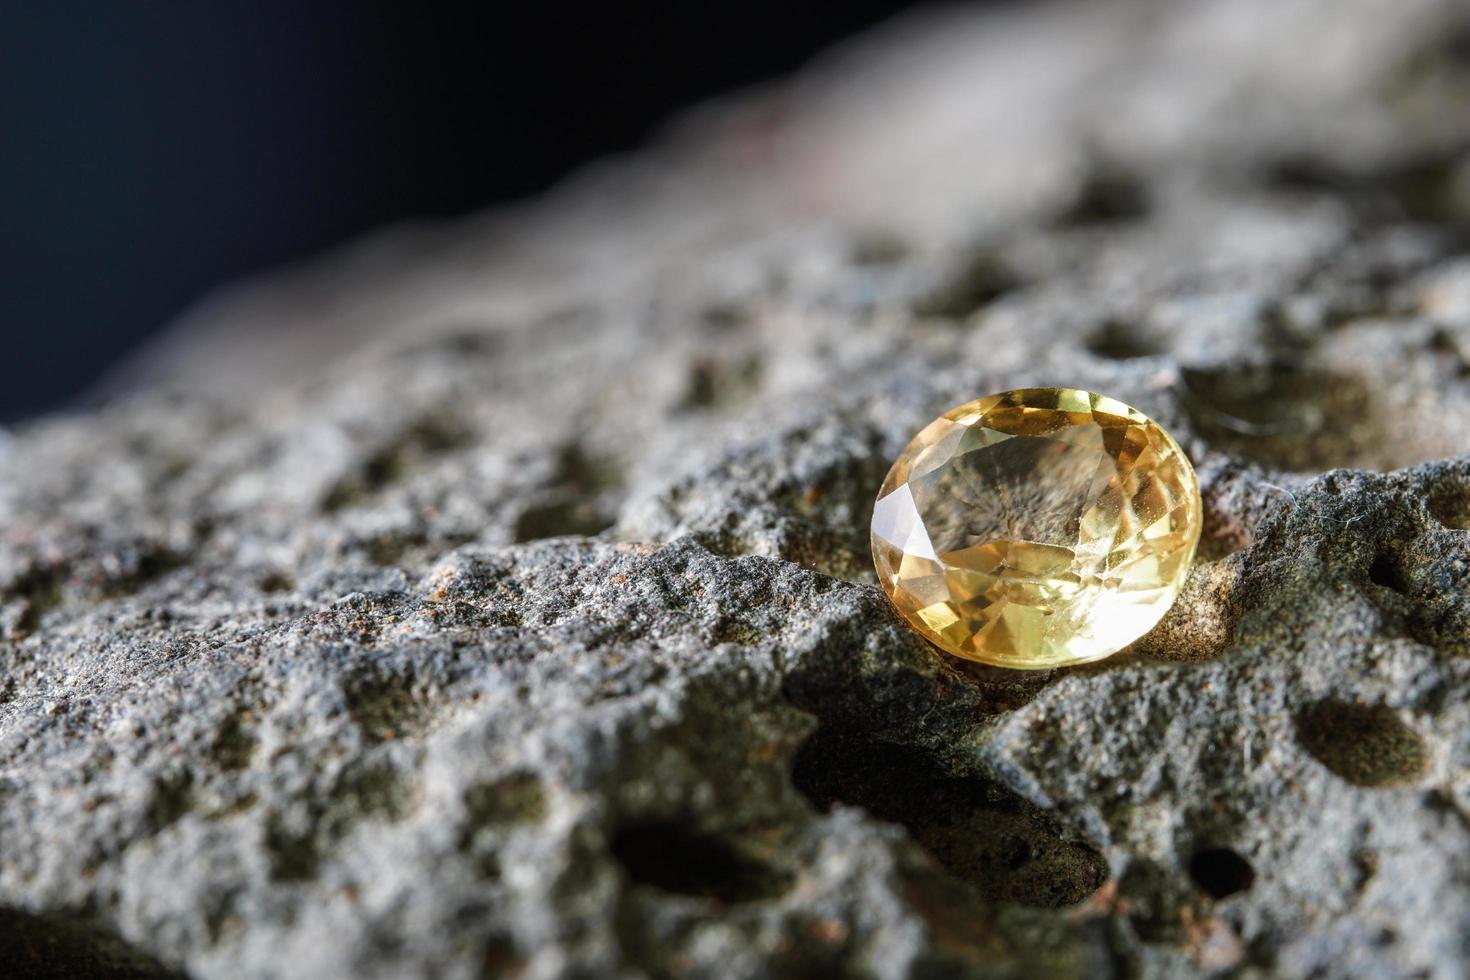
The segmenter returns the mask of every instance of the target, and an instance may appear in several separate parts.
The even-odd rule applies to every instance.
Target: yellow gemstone
[[[925,426],[894,463],[878,495],[871,527],[872,550],[882,586],[908,622],[941,649],[965,659],[1014,668],[1048,668],[1096,661],[1118,651],[1151,629],[1174,602],[1190,569],[1203,522],[1195,471],[1177,443],[1156,423],[1132,407],[1105,396],[1070,388],[1031,388],[992,395],[958,407]]]

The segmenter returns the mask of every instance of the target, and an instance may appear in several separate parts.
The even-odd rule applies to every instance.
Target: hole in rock
[[[315,829],[303,830],[291,826],[279,815],[272,815],[266,823],[262,842],[269,865],[271,880],[285,882],[303,882],[311,880],[315,875],[325,856],[316,839]]]
[[[1246,891],[1253,885],[1256,876],[1254,868],[1246,858],[1231,848],[1220,847],[1201,850],[1194,853],[1188,862],[1188,872],[1191,878],[1202,891],[1218,900]]]
[[[1464,378],[1470,375],[1470,346],[1463,346],[1453,330],[1441,327],[1435,329],[1426,346],[1429,351],[1434,355],[1444,370],[1457,378]]]
[[[0,908],[0,974],[22,980],[171,980],[184,977],[103,930],[81,922],[38,916],[16,910]]]
[[[865,229],[854,234],[851,243],[850,257],[853,263],[865,266],[894,264],[906,258],[910,251],[908,245],[895,234],[878,229]]]
[[[545,794],[543,784],[533,773],[523,772],[509,775],[493,782],[475,784],[467,789],[464,795],[467,822],[476,826],[499,826],[535,822],[541,818],[545,809]]]
[[[727,903],[754,901],[776,897],[791,885],[791,875],[741,852],[722,838],[693,831],[680,821],[660,820],[627,825],[618,830],[611,841],[611,852],[633,881],[671,893],[713,899]]]
[[[749,325],[753,317],[752,310],[747,306],[735,301],[712,302],[701,311],[700,318],[704,325],[716,332],[728,332]]]
[[[295,587],[294,582],[290,576],[282,572],[272,571],[262,576],[257,585],[260,591],[267,594],[271,594],[292,591]]]
[[[444,332],[443,336],[429,342],[424,347],[457,359],[468,358],[484,358],[497,352],[503,345],[503,338],[495,334],[496,326],[487,323],[455,325],[439,328]]]
[[[1373,387],[1361,377],[1286,364],[1265,366],[1243,365],[1206,370],[1188,369],[1182,372],[1184,405],[1197,431],[1216,449],[1270,468],[1296,472],[1317,472],[1340,467],[1388,470],[1451,454],[1459,439],[1449,427],[1407,406],[1383,406]]]
[[[362,551],[373,564],[382,567],[397,565],[411,548],[424,543],[424,536],[418,533],[399,535],[392,532],[386,532],[363,539],[360,543]]]
[[[622,464],[612,457],[593,453],[575,442],[562,447],[555,460],[553,478],[555,482],[582,494],[591,494],[604,490],[621,488],[625,483]]]
[[[193,775],[186,771],[180,771],[158,778],[153,786],[153,797],[145,815],[145,822],[152,832],[157,832],[175,823],[193,809],[195,800]]]
[[[348,678],[343,688],[344,698],[349,715],[367,743],[372,744],[394,740],[419,730],[428,714],[427,700],[423,692],[416,688],[414,677],[387,672],[381,674],[371,671],[366,671],[359,675]]]
[[[1083,226],[1133,221],[1146,217],[1151,205],[1147,187],[1135,176],[1111,166],[1101,166],[1094,169],[1080,185],[1074,198],[1058,217],[1057,224],[1061,227]]]
[[[742,646],[755,646],[769,639],[767,634],[758,627],[733,616],[722,615],[709,625],[705,633],[707,643],[712,646],[724,643],[732,643]]]
[[[584,500],[556,500],[528,507],[516,519],[513,529],[514,542],[521,543],[562,536],[594,536],[610,528],[616,519],[604,513],[592,502]]]
[[[1109,320],[1092,333],[1085,342],[1088,350],[1099,357],[1116,360],[1128,360],[1159,355],[1168,350],[1159,337],[1142,328],[1122,321]]]
[[[706,357],[698,359],[691,365],[685,392],[681,400],[681,407],[691,410],[733,409],[755,394],[760,388],[764,371],[761,358],[753,356],[728,360]]]
[[[512,530],[514,540],[519,543],[564,536],[594,536],[614,525],[616,519],[609,511],[609,497],[624,485],[622,466],[613,458],[592,453],[575,443],[568,443],[558,451],[554,460],[549,484],[542,490],[537,501],[526,506],[517,517]]]
[[[1470,530],[1470,481],[1449,481],[1433,489],[1429,497],[1429,507],[1431,515],[1445,528],[1457,530]]]
[[[1280,160],[1267,170],[1267,183],[1285,190],[1328,194],[1346,201],[1364,221],[1376,223],[1398,222],[1406,219],[1428,222],[1458,223],[1470,213],[1470,197],[1465,188],[1466,161],[1462,149],[1448,148],[1411,157],[1369,170],[1355,171],[1332,162],[1308,157],[1293,157]]]
[[[545,788],[534,773],[511,773],[492,782],[476,784],[465,790],[465,822],[460,830],[459,848],[482,877],[493,880],[501,876],[499,836],[519,825],[537,823],[545,813]]]
[[[158,542],[142,541],[124,546],[103,559],[100,583],[104,593],[111,596],[126,596],[163,577],[186,563],[188,556]]]
[[[1373,584],[1400,593],[1407,593],[1410,588],[1392,554],[1380,553],[1372,561],[1367,571],[1368,578]]]
[[[13,625],[13,638],[20,639],[37,631],[45,614],[63,602],[63,585],[67,571],[64,567],[32,564],[26,571],[16,578],[0,593],[0,597],[17,599],[21,604],[20,612]]]
[[[925,752],[820,729],[798,752],[793,768],[793,782],[819,809],[842,803],[862,807],[875,817],[902,825],[937,862],[957,877],[973,883],[984,897],[1039,907],[1060,907],[1081,902],[1104,883],[1109,873],[1105,859],[1095,848],[1067,836],[1053,817],[998,784],[972,777],[956,777],[944,771]]]
[[[404,360],[420,360],[452,363],[457,367],[468,361],[489,358],[504,348],[504,338],[498,334],[503,328],[493,322],[470,319],[452,319],[426,327],[418,338],[398,346],[398,357]]]
[[[338,844],[363,822],[391,823],[407,818],[418,802],[418,793],[411,776],[387,763],[358,761],[341,772],[327,792],[285,807],[266,816],[262,841],[272,880],[286,882],[305,882],[316,877],[324,861],[334,853]]]
[[[486,942],[481,954],[480,975],[484,979],[518,977],[525,973],[528,963],[511,940],[502,936],[495,936]]]
[[[217,730],[210,748],[210,754],[217,766],[226,771],[237,771],[248,767],[256,749],[256,739],[251,725],[249,712],[243,709],[229,713]]]
[[[1428,764],[1428,751],[1422,737],[1402,722],[1392,709],[1384,705],[1365,705],[1328,698],[1307,707],[1295,719],[1298,738],[1304,749],[1336,775],[1354,784],[1366,787],[1388,786],[1412,781],[1423,774]]]
[[[735,530],[723,529],[694,532],[691,536],[701,546],[714,555],[725,558],[738,558],[759,554],[760,541],[754,536],[745,534]]]
[[[401,480],[414,470],[422,468],[435,459],[462,447],[470,441],[471,435],[460,420],[448,414],[426,416],[401,431],[364,457],[360,463],[328,489],[320,504],[322,512],[331,513],[357,506]]]
[[[913,309],[918,316],[963,319],[1021,285],[1021,277],[992,249],[981,248],[976,250],[944,281],[917,300]]]
[[[409,776],[387,764],[359,764],[343,772],[330,794],[330,806],[322,823],[331,838],[340,839],[351,825],[362,818],[391,822],[402,819],[412,810],[414,803],[414,788]]]

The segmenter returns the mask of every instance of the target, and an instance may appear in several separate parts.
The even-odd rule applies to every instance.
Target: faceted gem
[[[1200,494],[1194,470],[1178,444],[1153,420],[1115,399],[1071,388],[1032,388],[991,395],[956,408],[924,427],[894,463],[878,495],[871,527],[872,552],[882,586],[908,622],[941,649],[965,659],[1014,668],[1048,668],[1095,661],[1115,653],[1151,629],[1176,599],[1191,565],[1202,527]]]

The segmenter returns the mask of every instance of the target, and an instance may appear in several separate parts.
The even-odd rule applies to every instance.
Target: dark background
[[[112,362],[209,288],[250,272],[290,262],[386,222],[417,216],[450,216],[539,191],[591,158],[635,146],[680,106],[793,69],[822,48],[905,7],[897,2],[752,4],[394,5],[338,0],[97,0],[90,2],[0,0],[0,326],[6,369],[0,392],[0,422],[63,406]]]

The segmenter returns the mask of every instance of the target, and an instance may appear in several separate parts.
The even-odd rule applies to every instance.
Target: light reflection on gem
[[[1203,524],[1195,471],[1175,441],[1153,421],[1120,401],[1076,389],[1038,388],[1005,392],[962,405],[924,427],[894,464],[878,496],[872,523],[872,550],[882,586],[906,620],[941,649],[964,658],[1008,667],[1045,668],[1095,661],[1116,652],[1157,624],[1177,596],[1189,569]]]

